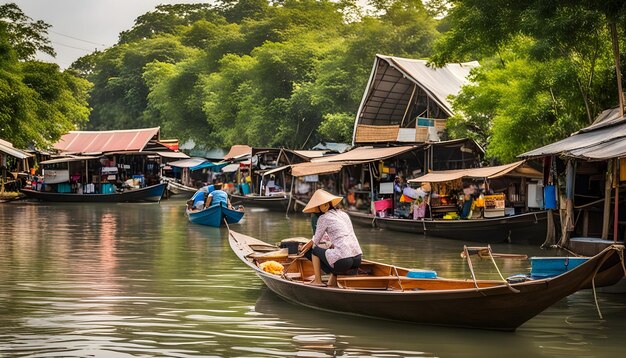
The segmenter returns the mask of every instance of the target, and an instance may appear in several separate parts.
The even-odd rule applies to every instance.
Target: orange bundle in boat
[[[283,265],[275,261],[272,260],[261,263],[259,266],[263,271],[273,274],[277,275],[281,275],[283,273],[284,267]]]

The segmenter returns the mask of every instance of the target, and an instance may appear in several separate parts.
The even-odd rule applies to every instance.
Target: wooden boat
[[[265,208],[269,210],[276,211],[286,212],[290,199],[290,194],[286,193],[281,195],[276,195],[266,196],[250,194],[251,195],[244,195],[230,194],[232,204],[241,204],[245,206],[258,207]]]
[[[416,271],[371,261],[363,260],[357,275],[338,276],[337,280],[339,287],[321,287],[308,284],[312,278],[313,268],[309,260],[294,255],[289,256],[287,250],[278,251],[276,246],[230,230],[229,243],[234,253],[260,277],[270,290],[287,300],[309,307],[341,313],[424,324],[512,331],[563,298],[575,292],[592,279],[604,263],[616,261],[616,265],[622,265],[624,246],[613,245],[574,269],[556,277],[512,283],[504,281],[488,280],[429,278],[413,278],[411,274]],[[284,271],[281,275],[264,271],[259,266],[268,259],[283,264]]]
[[[503,217],[478,219],[458,220],[432,219],[420,219],[416,220],[391,217],[379,217],[359,212],[347,211],[354,223],[370,227],[374,225],[382,229],[405,232],[422,235],[474,242],[489,243],[511,242],[516,243],[540,243],[544,241],[547,233],[547,211],[539,211]]]
[[[167,183],[167,190],[168,196],[179,195],[183,194],[188,195],[193,195],[198,189],[184,185],[175,181],[174,179],[163,177],[162,180],[165,183]]]
[[[63,193],[39,191],[30,189],[22,189],[21,191],[26,197],[44,201],[57,202],[159,202],[163,196],[166,186],[165,182],[155,185],[134,189],[127,189],[121,192],[105,193]]]
[[[214,205],[202,210],[190,210],[186,207],[186,213],[190,222],[192,223],[215,227],[220,227],[224,222],[225,219],[228,224],[237,223],[244,217],[244,210],[234,210],[222,205]]]

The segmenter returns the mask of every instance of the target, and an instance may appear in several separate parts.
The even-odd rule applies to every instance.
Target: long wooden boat
[[[390,217],[376,217],[370,214],[352,211],[347,211],[354,223],[366,226],[374,225],[380,228],[389,230],[472,242],[491,243],[511,242],[516,243],[541,243],[545,240],[547,232],[547,211],[539,211],[503,217],[478,219],[458,220],[432,219],[421,219],[415,220]]]
[[[163,196],[166,186],[165,182],[155,185],[134,189],[127,189],[121,192],[107,193],[99,194],[101,193],[63,193],[39,191],[30,189],[22,189],[21,191],[26,197],[44,201],[57,202],[159,202]]]
[[[286,193],[281,195],[277,195],[265,196],[252,194],[248,195],[244,195],[230,194],[232,204],[241,204],[245,206],[266,208],[268,210],[285,212],[289,204],[290,198],[290,194]]]
[[[186,207],[186,213],[190,222],[192,223],[215,227],[220,227],[224,222],[225,219],[228,224],[237,223],[244,217],[244,210],[234,210],[222,205],[214,205],[202,210],[190,210]]]
[[[622,265],[624,246],[614,244],[575,269],[555,277],[511,283],[494,280],[486,280],[431,278],[414,278],[417,271],[376,262],[363,260],[357,275],[337,276],[338,287],[321,287],[308,284],[312,278],[313,272],[312,264],[305,258],[288,255],[286,249],[278,252],[276,246],[230,230],[229,243],[234,253],[260,277],[270,290],[289,301],[309,307],[346,314],[358,315],[423,324],[512,331],[563,298],[575,292],[592,279],[604,263],[615,261],[617,265]],[[268,260],[276,261],[284,266],[284,273],[267,273],[260,266]]]

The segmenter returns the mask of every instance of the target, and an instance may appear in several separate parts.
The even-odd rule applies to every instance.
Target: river
[[[469,356],[492,357],[614,357],[623,354],[626,329],[626,294],[597,293],[603,318],[599,319],[592,290],[581,291],[564,299],[529,321],[513,333],[423,326],[327,313],[287,303],[268,291],[257,277],[239,261],[229,248],[226,230],[189,224],[184,214],[184,201],[174,199],[155,204],[60,204],[36,202],[16,202],[0,204],[0,357],[164,357],[303,356],[448,357]],[[432,269],[444,277],[467,278],[471,275],[464,260],[460,258],[462,242],[355,227],[366,258],[403,266]],[[294,214],[287,218],[284,214],[248,208],[245,219],[231,228],[274,243],[286,237],[312,235],[308,216]],[[492,246],[495,252],[521,253],[547,257],[556,253],[533,246],[501,244]],[[505,276],[529,271],[529,261],[497,260]],[[478,278],[498,278],[497,273],[488,261],[474,261]]]

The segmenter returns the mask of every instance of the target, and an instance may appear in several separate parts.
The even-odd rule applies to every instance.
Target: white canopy
[[[525,161],[519,161],[514,163],[499,166],[476,168],[452,170],[440,171],[434,171],[417,178],[408,180],[408,182],[414,182],[418,183],[425,182],[440,182],[451,181],[463,178],[485,178],[487,179],[500,177],[506,175],[514,175],[519,177],[536,178],[542,178],[542,173],[535,169],[525,164]]]

